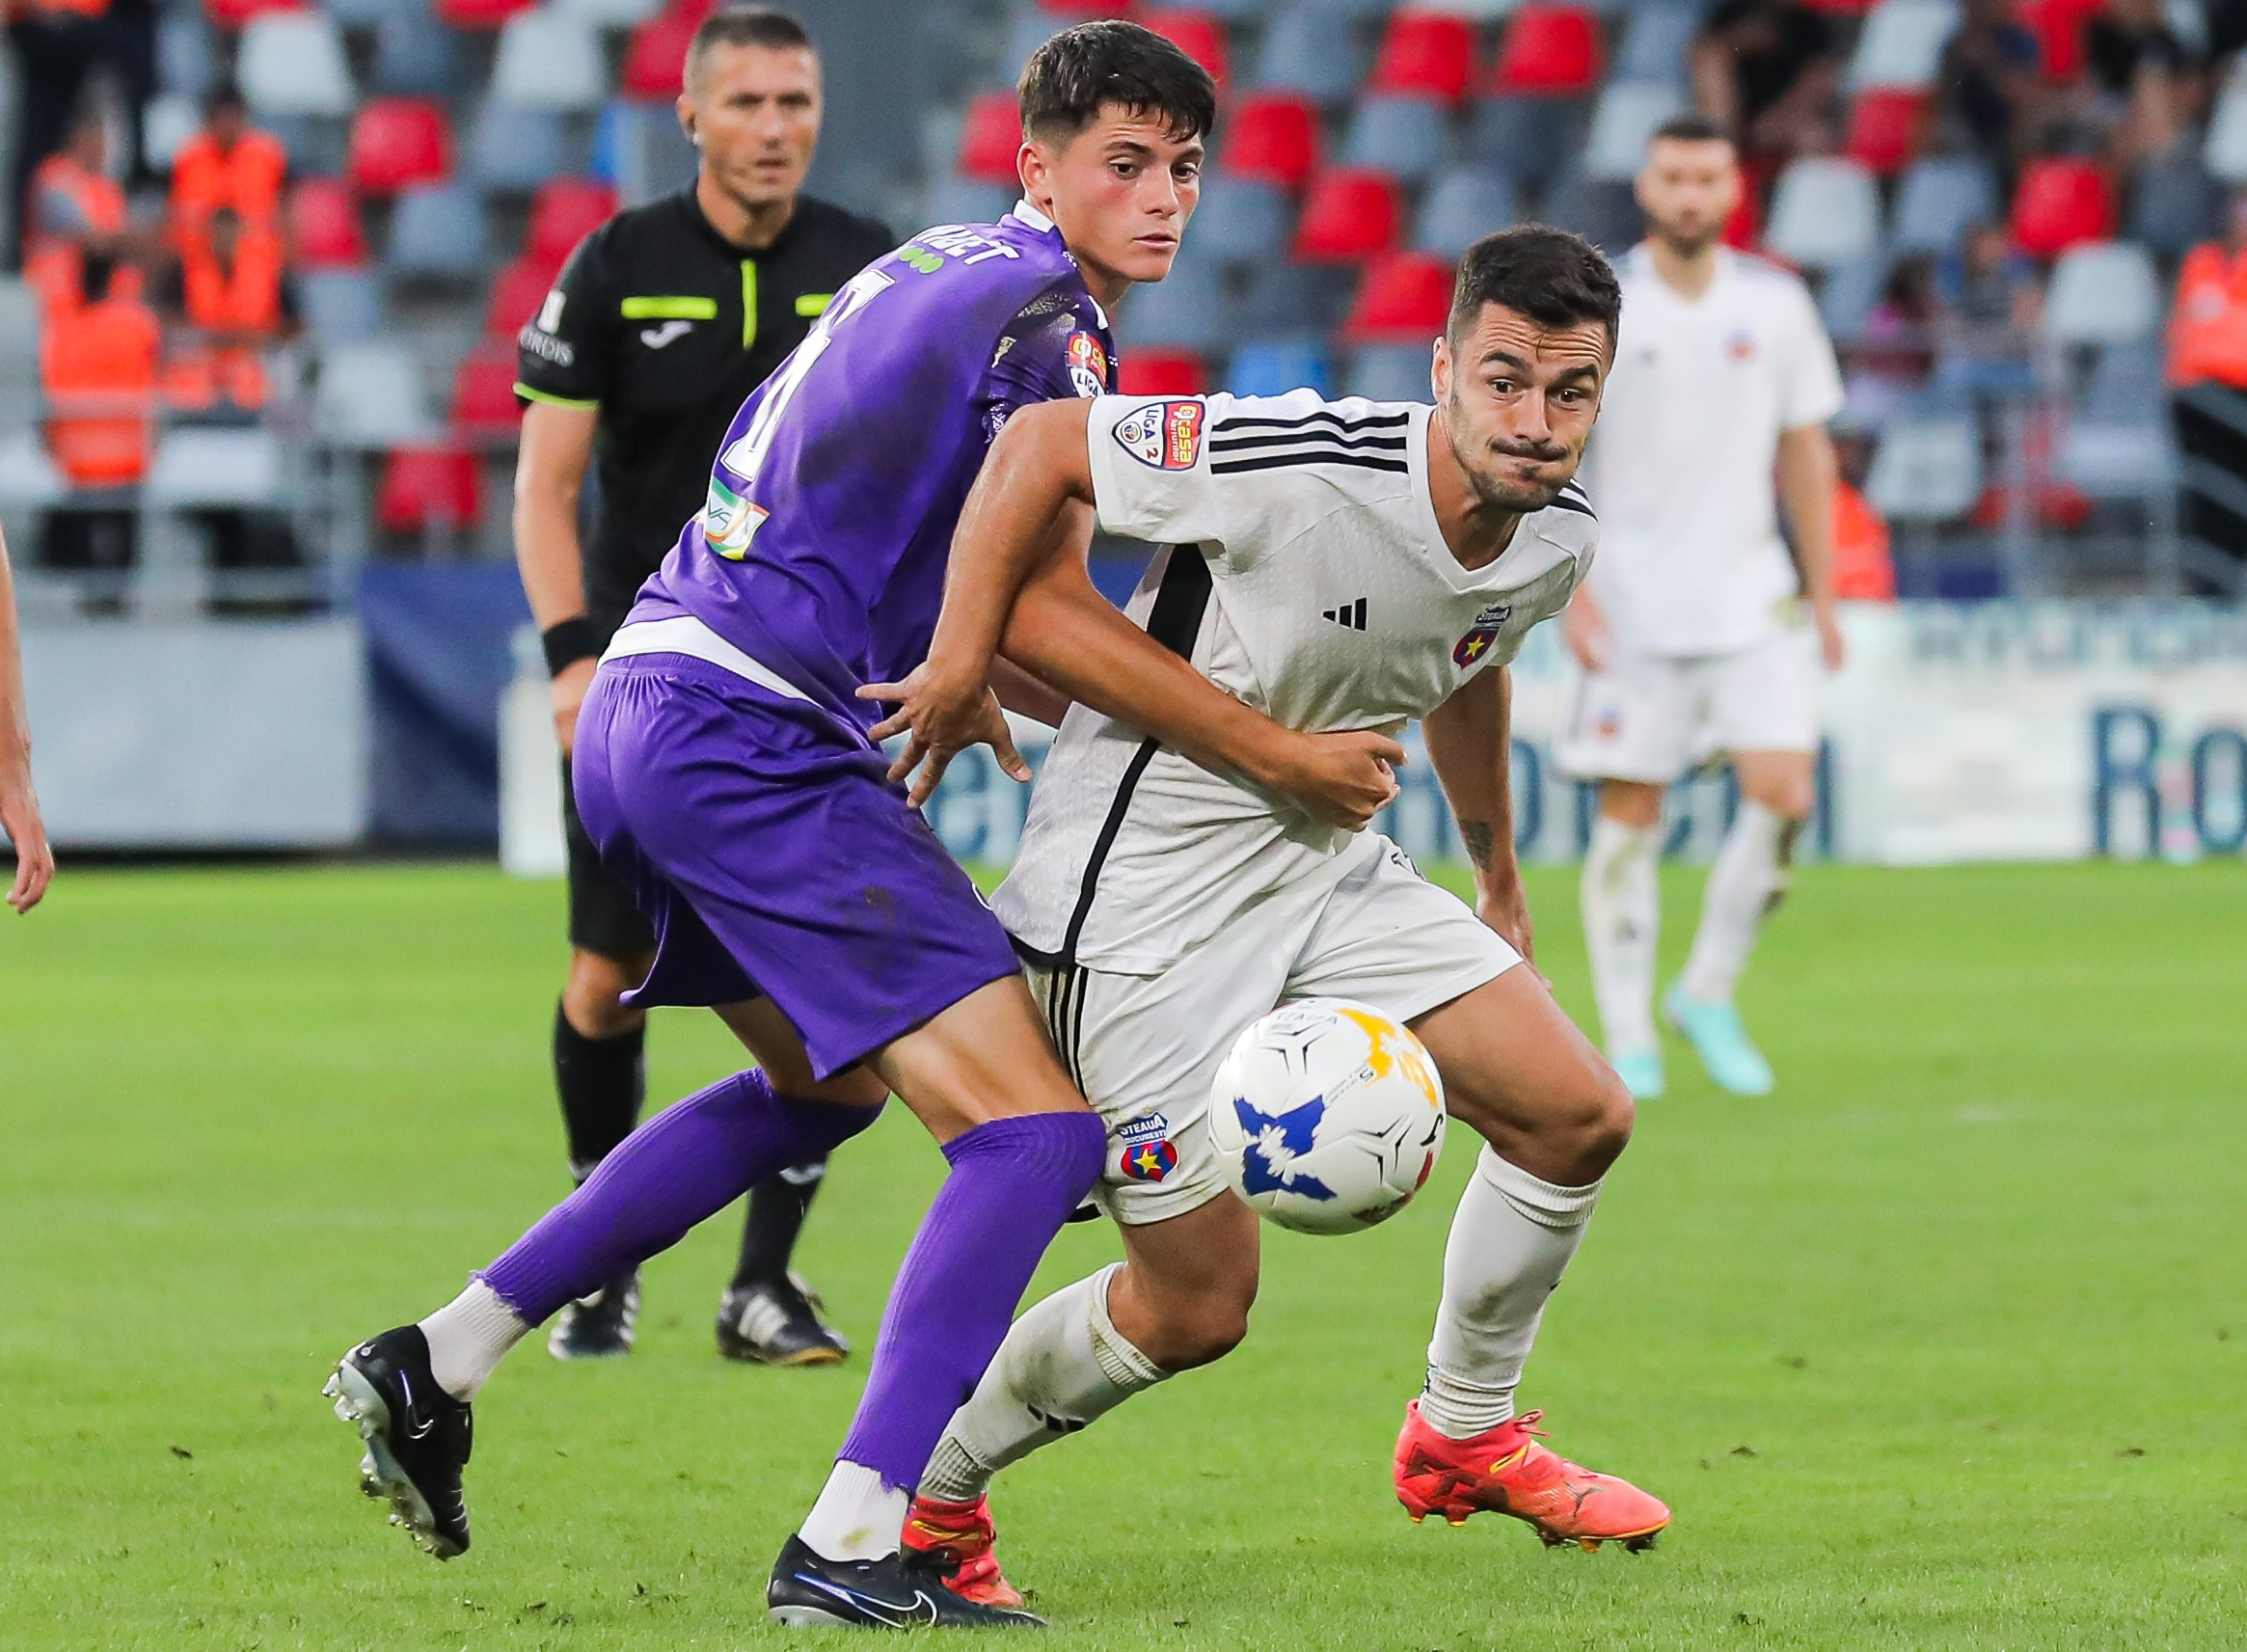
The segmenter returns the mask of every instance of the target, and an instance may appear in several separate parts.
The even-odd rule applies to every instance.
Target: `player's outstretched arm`
[[[40,903],[53,875],[54,863],[33,785],[30,763],[31,742],[12,579],[5,542],[0,540],[0,828],[5,830],[16,855],[16,871],[6,901],[19,913],[26,913]]]
[[[1510,792],[1510,667],[1481,670],[1423,719],[1423,738],[1433,768],[1452,808],[1462,841],[1474,868],[1479,916],[1529,960],[1532,950],[1531,922],[1515,854]]]

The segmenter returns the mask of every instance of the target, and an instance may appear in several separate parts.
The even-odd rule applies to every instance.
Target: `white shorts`
[[[1815,633],[1805,626],[1793,626],[1764,640],[1730,654],[1680,658],[1623,654],[1599,672],[1586,672],[1571,660],[1561,703],[1565,718],[1555,748],[1559,769],[1573,778],[1671,783],[1719,754],[1768,750],[1815,752],[1818,745],[1819,669]]]
[[[1381,838],[1377,850],[1337,882],[1284,890],[1251,907],[1206,942],[1157,976],[1120,975],[1081,967],[1027,973],[1067,1069],[1108,1126],[1108,1157],[1093,1198],[1118,1222],[1137,1226],[1186,1214],[1227,1191],[1207,1137],[1206,1115],[1215,1071],[1243,1029],[1285,1000],[1310,996],[1352,997],[1408,1022],[1496,978],[1521,961],[1519,955],[1456,897],[1421,878],[1402,850]]]

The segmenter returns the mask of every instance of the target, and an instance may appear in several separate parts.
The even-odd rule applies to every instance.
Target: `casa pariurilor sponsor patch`
[[[1092,333],[1077,331],[1070,334],[1067,347],[1068,366],[1072,387],[1079,397],[1092,398],[1108,393],[1108,359],[1099,341]]]

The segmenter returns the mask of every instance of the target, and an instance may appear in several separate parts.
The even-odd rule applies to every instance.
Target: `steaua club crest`
[[[1452,657],[1456,665],[1463,669],[1473,667],[1491,648],[1511,612],[1511,605],[1495,605],[1483,609],[1475,615],[1473,626],[1455,644]]]
[[[1080,397],[1091,398],[1106,393],[1108,387],[1108,363],[1104,350],[1096,338],[1088,332],[1076,331],[1069,336],[1067,348],[1068,365],[1072,387]]]
[[[1124,1144],[1119,1162],[1122,1174],[1128,1179],[1146,1182],[1161,1182],[1175,1168],[1178,1157],[1177,1148],[1168,1138],[1169,1123],[1165,1115],[1157,1113],[1126,1122],[1119,1131]]]

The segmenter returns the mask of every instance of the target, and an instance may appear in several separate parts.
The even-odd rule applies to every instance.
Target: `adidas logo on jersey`
[[[1367,600],[1362,597],[1351,603],[1346,603],[1337,608],[1322,610],[1322,617],[1347,628],[1363,632],[1367,629]]]

